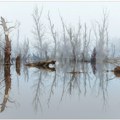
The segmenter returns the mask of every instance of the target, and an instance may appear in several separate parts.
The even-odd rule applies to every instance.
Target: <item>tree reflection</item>
[[[90,68],[90,64],[88,63],[69,63],[69,62],[65,64],[67,65],[62,64],[57,67],[57,70],[53,73],[49,72],[52,70],[43,69],[43,68],[33,73],[34,75],[38,77],[36,80],[36,81],[33,86],[34,90],[34,97],[33,101],[36,112],[40,106],[42,110],[42,106],[44,97],[47,97],[44,102],[47,103],[47,104],[49,108],[52,99],[50,98],[54,97],[54,96],[58,89],[61,91],[60,102],[62,102],[63,98],[67,94],[71,95],[71,96],[77,93],[79,94],[77,95],[81,95],[83,94],[85,96],[89,95],[89,94],[91,90],[93,94],[96,93],[96,95],[100,97],[102,96],[104,105],[106,105],[107,101],[108,91],[107,92],[108,83],[108,79],[110,79],[107,72],[104,70],[106,69],[104,64],[96,64],[96,71],[95,77],[94,74],[91,74],[92,70]],[[59,84],[61,84],[62,85],[60,88]],[[51,79],[49,82],[48,79]],[[47,79],[47,83],[46,81],[45,79]],[[62,84],[61,83],[62,81]]]
[[[81,91],[80,88],[79,81],[78,77],[79,79],[79,75],[81,72],[80,71],[76,71],[76,63],[74,63],[73,66],[73,70],[70,72],[68,72],[72,75],[70,77],[70,81],[68,83],[69,88],[68,89],[70,96],[72,93],[72,89],[74,89],[74,87],[78,87],[79,93]]]
[[[43,91],[44,88],[45,90],[44,86],[45,88],[44,83],[44,79],[46,75],[47,77],[48,72],[51,72],[56,71],[54,67],[52,68],[48,67],[47,67],[38,66],[34,68],[37,68],[35,72],[34,71],[34,76],[36,73],[36,76],[38,76],[34,83],[34,85],[32,86],[34,90],[33,104],[34,106],[35,111],[38,111],[39,106],[42,111],[42,103],[41,102]],[[50,101],[52,89],[54,88],[52,88],[53,86],[52,84],[51,87],[50,94],[48,100],[49,101]],[[54,85],[54,81],[56,80],[56,74],[53,81],[53,83]]]
[[[34,81],[32,86],[33,92],[33,103],[34,109],[36,112],[40,109],[43,110],[43,107],[45,107],[44,102],[49,108],[51,104],[53,99],[51,98],[56,97],[56,93],[58,94],[59,91],[59,96],[57,96],[57,98],[60,97],[60,99],[58,101],[62,102],[66,95],[74,96],[74,94],[76,94],[86,96],[92,91],[93,95],[95,93],[97,97],[102,97],[104,105],[104,107],[107,103],[108,97],[108,83],[110,79],[109,72],[107,72],[106,73],[107,66],[104,66],[106,65],[102,63],[96,64],[96,75],[90,73],[92,73],[92,69],[90,69],[90,64],[88,63],[76,63],[66,62],[66,64],[65,65],[60,63],[60,65],[54,68],[47,67],[38,67],[32,68],[32,74]],[[10,65],[5,65],[4,70],[4,79],[6,80],[2,80],[1,79],[0,84],[1,86],[4,81],[5,85],[5,90],[3,99],[1,104],[0,109],[1,112],[5,110],[7,103],[9,100],[9,95],[11,87],[11,80]],[[118,75],[119,73],[119,71],[113,71],[111,70],[110,72]],[[25,75],[26,71],[25,73],[26,69],[28,74],[28,68],[25,69],[23,71]],[[30,73],[26,76],[30,77]]]
[[[21,59],[19,54],[16,58],[16,71],[19,76],[20,74],[20,70],[21,62],[20,58]]]
[[[97,96],[100,96],[101,93],[103,100],[103,103],[104,107],[107,103],[108,91],[107,92],[108,84],[108,78],[109,80],[108,76],[108,72],[107,74],[106,69],[107,66],[105,66],[105,63],[99,63],[97,64],[96,65],[96,79],[97,77],[96,81],[99,81],[97,83],[98,85],[96,86],[98,86],[97,90],[98,88],[97,92]]]
[[[38,78],[33,86],[34,90],[34,93],[33,102],[35,110],[37,111],[40,105],[41,111],[42,109],[41,101],[42,87],[43,83],[42,82],[42,72],[40,71],[37,73],[39,74],[39,78]]]
[[[54,76],[53,81],[50,88],[50,91],[48,99],[48,107],[50,102],[53,92],[54,94],[54,89],[53,89],[55,85],[56,81],[56,71],[53,73],[55,73]]]
[[[11,87],[11,78],[10,69],[10,65],[5,65],[4,68],[4,75],[5,81],[4,79],[5,85],[5,91],[3,101],[1,104],[0,108],[0,112],[3,112],[5,109],[7,102],[9,99],[9,94]]]

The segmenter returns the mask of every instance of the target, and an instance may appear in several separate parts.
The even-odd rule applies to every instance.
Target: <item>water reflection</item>
[[[20,71],[21,61],[20,55],[16,57],[16,71],[18,75],[20,75]]]
[[[44,78],[49,75],[47,74],[50,72],[54,72],[55,73],[52,85],[51,86],[50,93],[48,98],[48,102],[47,102],[49,106],[49,104],[53,91],[53,87],[56,80],[56,69],[54,67],[44,66],[35,66],[33,67],[38,68],[33,72],[33,76],[37,76],[38,77],[34,80],[35,82],[33,84],[32,88],[34,89],[33,102],[34,108],[36,112],[39,108],[39,106],[42,111],[42,105],[41,101],[43,92],[43,89],[45,89]]]
[[[37,75],[38,77],[36,81],[35,81],[33,86],[32,86],[34,90],[33,95],[33,101],[34,109],[37,111],[40,106],[41,111],[42,109],[41,101],[42,87],[44,87],[42,81],[42,72],[41,71],[37,71]]]
[[[5,88],[3,100],[1,104],[0,105],[1,105],[0,108],[0,112],[3,112],[5,110],[7,102],[9,101],[9,95],[11,87],[11,78],[10,69],[10,65],[5,65],[4,68],[4,81],[3,81],[5,85]]]
[[[47,98],[46,104],[47,102],[48,107],[50,106],[50,102],[52,97],[55,93],[58,86],[59,88],[58,82],[63,82],[61,88],[62,89],[61,96],[59,101],[62,102],[63,98],[67,95],[65,94],[74,95],[76,91],[79,97],[82,93],[85,97],[86,96],[90,89],[94,89],[94,94],[95,92],[97,97],[101,96],[103,100],[102,99],[104,107],[107,103],[108,93],[107,89],[108,85],[109,78],[110,79],[112,78],[107,75],[110,73],[106,72],[106,69],[108,69],[106,65],[102,63],[96,64],[96,72],[95,76],[93,71],[90,68],[90,64],[86,63],[68,63],[64,66],[63,64],[59,65],[56,71],[54,71],[54,75],[52,76],[51,81],[48,88],[49,88],[47,95],[46,94]],[[34,85],[35,91],[34,89],[34,94],[35,96],[33,102],[36,109],[37,110],[39,106],[42,108],[42,105],[40,101],[40,98],[42,99],[42,97],[40,97],[43,93],[42,91],[46,91],[46,83],[44,80],[45,77],[50,76],[48,75],[48,71],[47,69],[39,68],[41,70],[35,73],[38,75],[33,74],[36,76],[38,76],[38,80],[37,81]],[[92,72],[93,74],[91,74]]]
[[[83,96],[89,96],[89,95],[91,91],[93,95],[94,93],[96,97],[100,98],[102,97],[103,104],[105,107],[108,101],[109,94],[108,89],[110,84],[113,84],[108,82],[115,77],[119,77],[120,74],[119,67],[118,67],[111,65],[101,63],[97,64],[95,64],[96,72],[94,73],[93,71],[90,63],[74,63],[68,62],[65,64],[61,62],[59,62],[59,64],[54,67],[28,67],[24,65],[21,66],[19,57],[15,59],[19,61],[16,61],[16,73],[20,76],[21,76],[24,81],[27,81],[27,85],[33,86],[29,88],[29,89],[33,92],[25,95],[29,96],[29,94],[32,94],[32,104],[34,111],[39,112],[39,111],[43,111],[43,113],[45,109],[49,109],[51,108],[51,104],[55,103],[54,102],[53,98],[56,98],[58,100],[58,104],[64,102],[66,98],[66,96],[72,96],[77,95],[78,97]],[[4,111],[7,105],[7,102],[9,102],[9,98],[10,94],[11,86],[13,80],[11,80],[11,74],[13,74],[13,69],[9,68],[12,66],[8,65],[4,65],[6,66],[1,67],[0,71],[2,75],[3,73],[2,68],[4,71],[4,80],[0,80],[0,85],[3,86],[3,81],[4,83],[4,91],[2,91],[4,95],[1,103],[0,110],[2,112]],[[21,87],[19,86],[20,91],[22,91]],[[24,86],[25,82],[24,84],[20,84]],[[13,86],[12,86],[13,89],[15,87]],[[28,101],[23,101],[26,102]]]

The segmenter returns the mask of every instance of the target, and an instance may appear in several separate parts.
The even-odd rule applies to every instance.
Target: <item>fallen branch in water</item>
[[[52,60],[47,60],[49,61],[43,61],[32,63],[28,63],[24,65],[33,67],[40,66],[44,66],[45,68],[45,66],[48,67],[49,67],[50,64],[55,64],[56,61]]]
[[[49,71],[55,71],[55,68],[54,67],[52,68],[49,67],[50,64],[55,64],[56,61],[52,60],[47,60],[49,61],[43,61],[32,63],[28,63],[24,65],[31,67],[35,67],[39,69],[43,69]]]

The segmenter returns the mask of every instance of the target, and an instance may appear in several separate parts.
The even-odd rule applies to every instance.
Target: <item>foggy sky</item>
[[[120,13],[119,15],[120,7],[120,2],[71,2],[51,2],[47,1],[49,2],[0,2],[0,16],[3,16],[8,22],[12,22],[9,24],[15,24],[17,20],[18,21],[21,23],[20,30],[20,36],[21,42],[24,38],[25,37],[30,37],[32,42],[33,38],[33,37],[31,33],[33,27],[33,23],[32,14],[35,7],[38,6],[39,10],[43,8],[42,20],[41,18],[42,23],[47,27],[44,29],[48,29],[48,18],[47,16],[49,11],[53,23],[55,24],[55,27],[59,32],[61,24],[59,13],[63,18],[64,22],[68,25],[77,26],[79,20],[80,18],[81,24],[82,24],[86,23],[89,28],[92,28],[92,24],[96,22],[96,21],[100,21],[102,20],[103,10],[106,10],[109,15],[109,34],[110,38],[114,40],[113,38],[120,38],[120,32],[119,34],[120,28]],[[17,35],[13,34],[13,37],[15,40],[14,36],[16,36]]]

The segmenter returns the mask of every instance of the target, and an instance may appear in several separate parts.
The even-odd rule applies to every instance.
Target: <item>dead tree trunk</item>
[[[6,22],[4,18],[1,17],[1,24],[3,28],[5,36],[5,42],[4,55],[4,63],[5,65],[9,65],[10,63],[11,47],[11,42],[9,38],[9,31],[11,27],[9,28],[7,28]]]
[[[5,54],[4,59],[4,64],[8,64],[6,65],[10,64],[10,60],[11,50],[11,41],[9,39],[8,35],[5,35],[6,44],[5,45],[4,56]]]
[[[0,112],[4,111],[4,110],[6,106],[7,100],[8,102],[10,87],[11,89],[11,82],[10,67],[10,62],[11,58],[10,60],[11,50],[11,42],[9,38],[9,30],[13,27],[7,28],[7,27],[5,19],[1,17],[1,24],[0,25],[2,25],[4,32],[5,36],[5,40],[4,55],[4,62],[5,66],[4,67],[4,71],[5,85],[5,92],[4,96],[3,101],[0,107]]]

